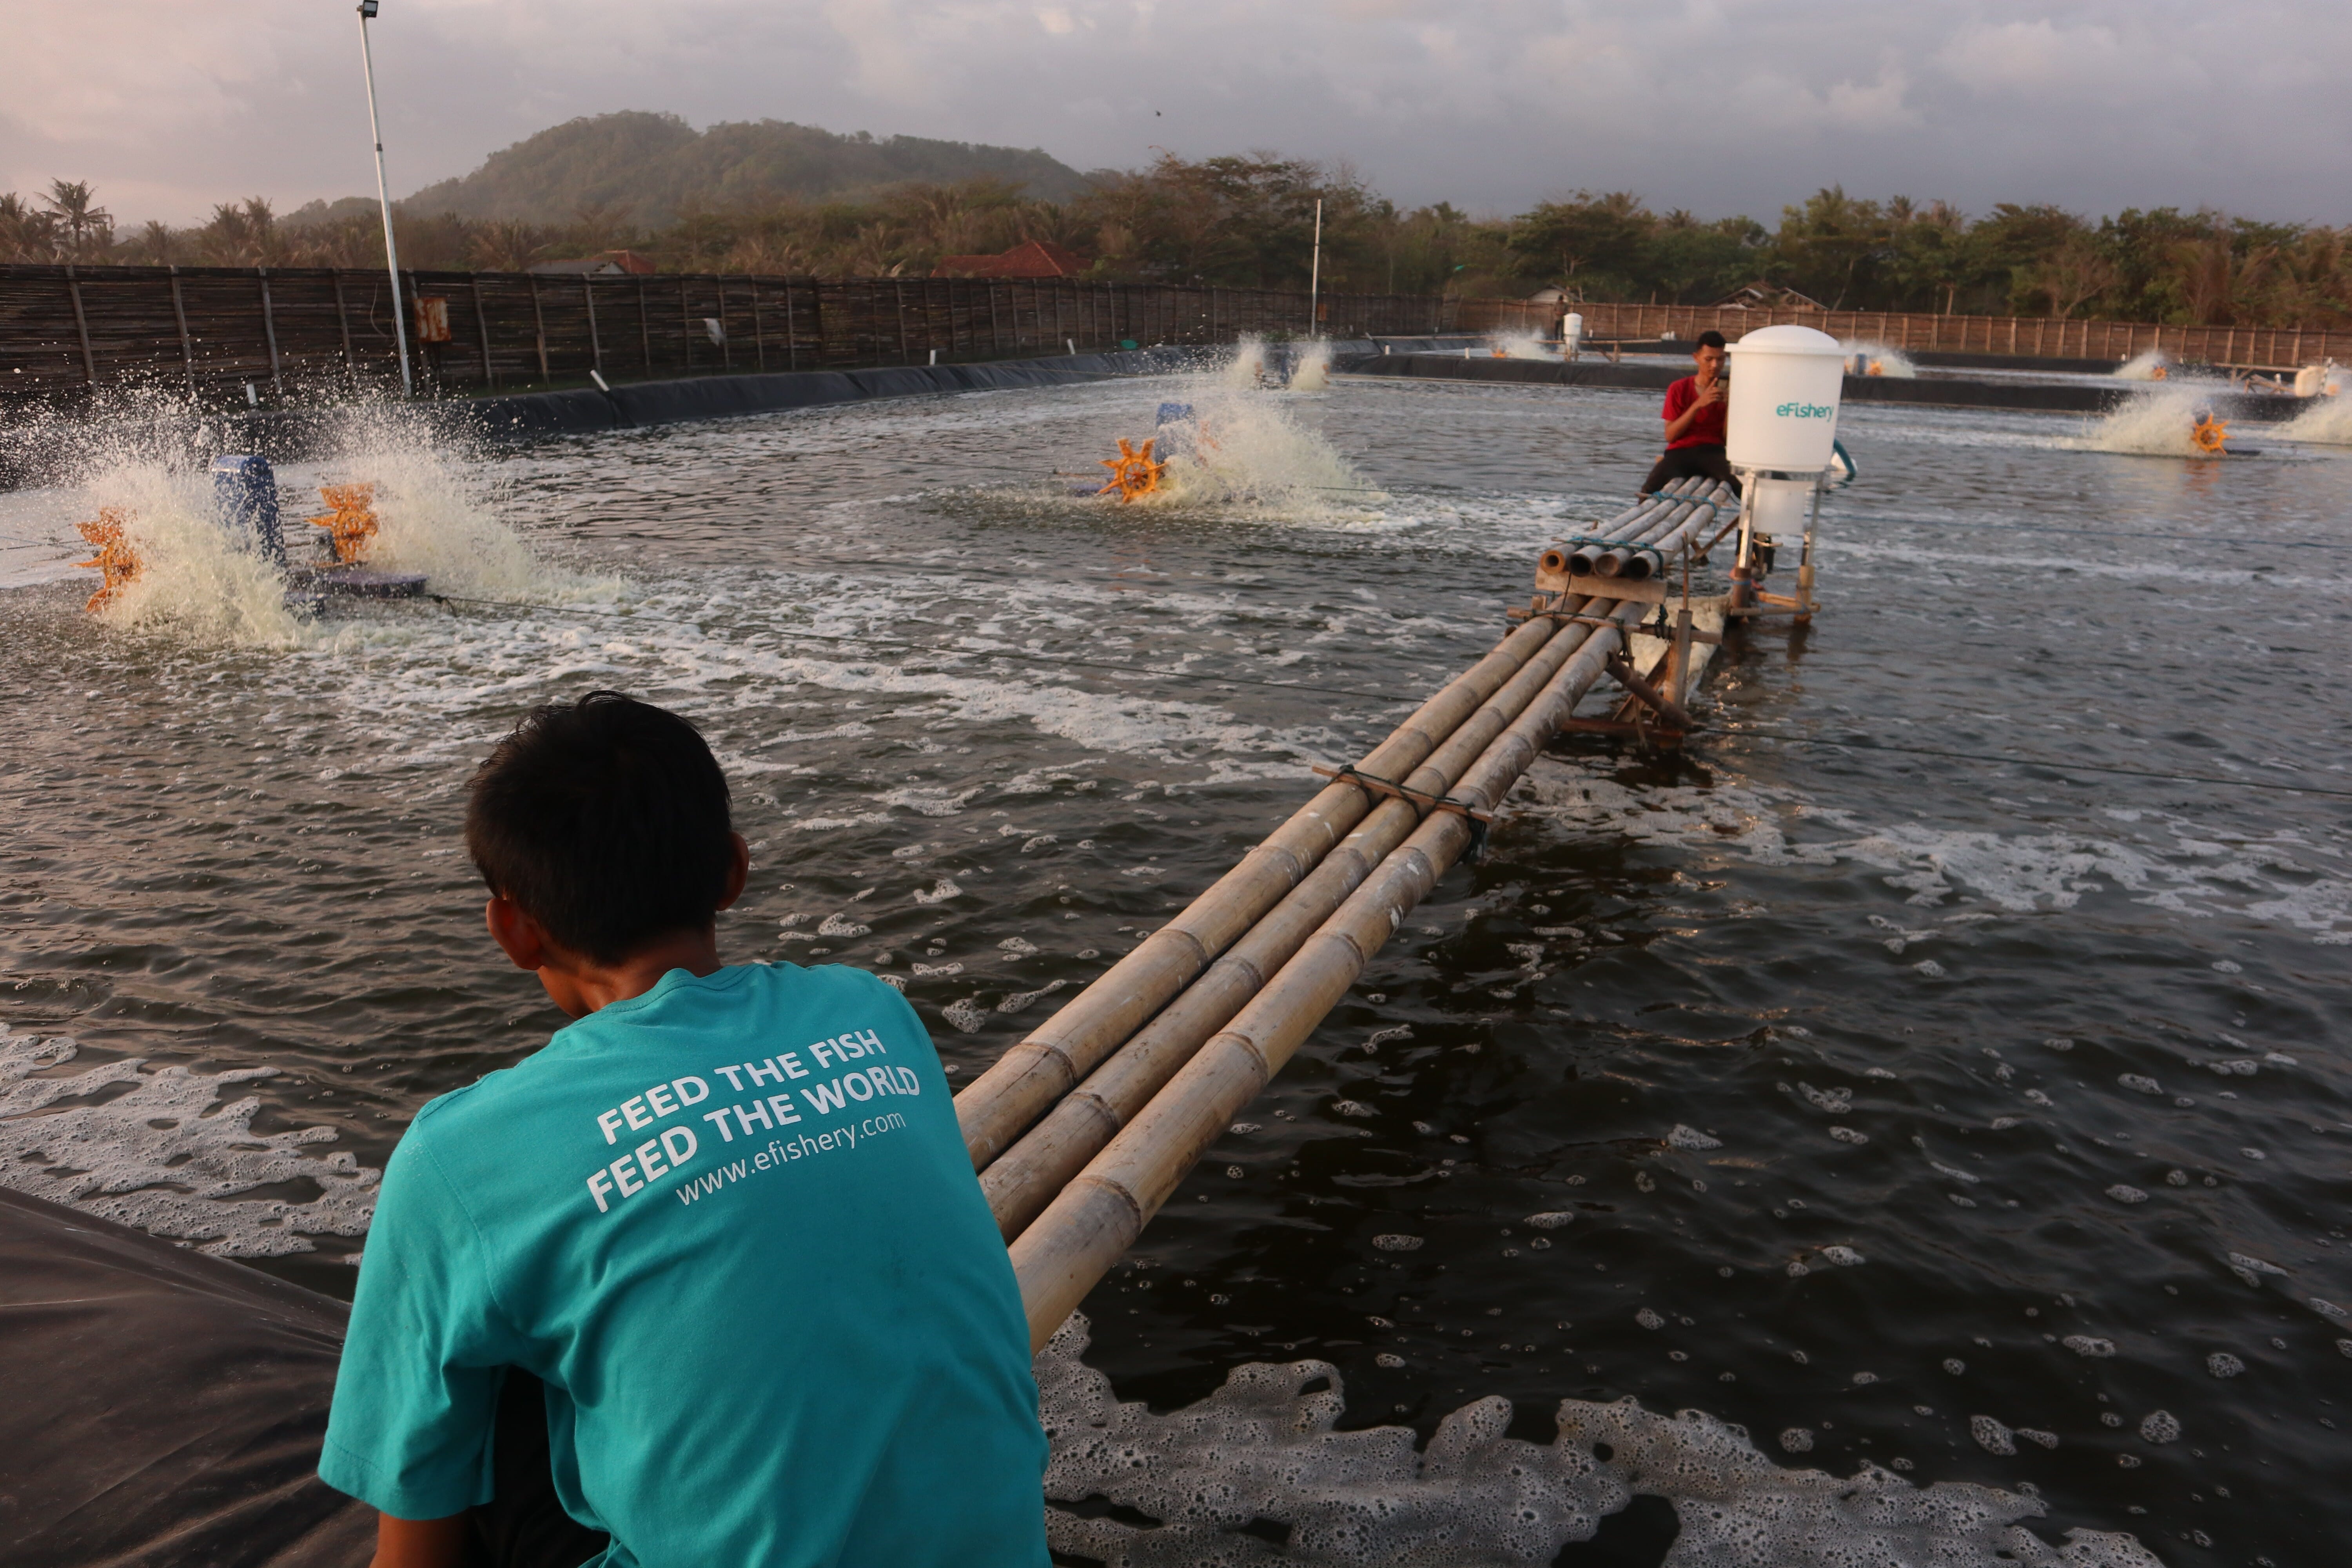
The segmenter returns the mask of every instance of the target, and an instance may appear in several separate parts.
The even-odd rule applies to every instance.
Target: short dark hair
[[[495,895],[510,900],[539,921],[554,942],[601,963],[618,963],[666,934],[709,929],[722,900],[733,858],[729,794],[724,775],[700,733],[682,717],[620,693],[600,689],[569,705],[544,705],[528,713],[473,774],[465,826],[467,850]]]
[[[1725,350],[1727,346],[1724,335],[1718,331],[1710,329],[1703,331],[1697,337],[1695,349],[1709,347]]]

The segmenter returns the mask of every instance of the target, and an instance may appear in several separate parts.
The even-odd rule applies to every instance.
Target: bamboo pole
[[[1589,565],[1593,575],[1643,581],[1654,574],[1650,550],[1664,557],[1663,539],[1687,531],[1686,526],[1703,508],[1710,511],[1716,509],[1715,485],[1696,478],[1684,482],[1678,493],[1671,489],[1660,493],[1672,496],[1674,500],[1636,539],[1593,555]]]
[[[1156,931],[962,1090],[955,1099],[959,1120],[975,1170],[983,1169],[1299,883],[1370,811],[1363,789],[1337,782],[1320,792],[1169,923]],[[1375,777],[1396,779],[1416,768],[1558,634],[1558,623],[1531,621],[1513,631],[1480,661],[1428,700],[1357,766]]]
[[[1115,1134],[1270,977],[1423,818],[1423,809],[1412,801],[1383,795],[1370,801],[1370,814],[1296,888],[1104,1064],[1056,1103],[1040,1123],[982,1173],[982,1186],[1003,1232],[1010,1240],[1021,1231]],[[1424,796],[1441,797],[1506,728],[1523,712],[1587,638],[1588,627],[1571,625],[1547,644],[1420,765],[1397,783]]]
[[[1549,571],[1564,571],[1570,575],[1603,574],[1615,575],[1622,572],[1631,548],[1652,542],[1679,521],[1675,509],[1711,492],[1715,487],[1704,479],[1695,478],[1675,481],[1601,526],[1599,536],[1617,547],[1587,542],[1571,550],[1547,552],[1544,567]],[[1612,563],[1612,570],[1601,574],[1599,564],[1605,560]]]
[[[1034,1347],[1039,1349],[1137,1237],[1237,1112],[1260,1091],[1360,974],[1370,959],[1473,841],[1469,819],[1455,812],[1435,812],[1388,857],[1229,1024],[1202,1047],[1019,1237],[1010,1247]],[[1588,606],[1619,626],[1593,631],[1528,709],[1483,752],[1452,793],[1487,809],[1498,803],[1624,644],[1624,631],[1646,606],[1601,599]]]

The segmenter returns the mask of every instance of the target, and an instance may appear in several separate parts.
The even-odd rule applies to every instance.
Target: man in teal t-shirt
[[[467,843],[491,886],[491,931],[576,1020],[531,1058],[425,1106],[390,1162],[367,1247],[320,1466],[321,1478],[382,1511],[378,1568],[458,1563],[490,1542],[504,1561],[696,1568],[793,1564],[1042,1568],[1045,1448],[1016,1282],[964,1150],[944,1076],[921,1023],[897,991],[854,969],[718,964],[713,916],[740,892],[749,856],[726,820],[724,779],[691,726],[660,710],[601,692],[576,706],[534,712],[476,776]],[[525,1373],[544,1386],[546,1477],[509,1476],[507,1424],[536,1414],[500,1390]],[[551,1488],[562,1517],[522,1542],[493,1516],[532,1487]]]

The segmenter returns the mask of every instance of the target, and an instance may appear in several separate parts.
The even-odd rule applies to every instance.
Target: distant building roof
[[[1031,240],[997,255],[949,256],[941,258],[930,275],[936,278],[971,278],[1021,279],[1039,279],[1076,277],[1090,266],[1087,259],[1066,248],[1049,242]]]
[[[1759,280],[1735,290],[1713,304],[1716,309],[1775,309],[1826,310],[1827,307],[1794,289]]]
[[[532,265],[529,272],[544,275],[650,275],[657,269],[653,262],[627,249],[605,251],[591,258],[544,261]]]

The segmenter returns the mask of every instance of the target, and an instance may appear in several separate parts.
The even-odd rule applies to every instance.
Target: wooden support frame
[[[537,357],[542,384],[551,380],[545,322],[538,276],[532,273],[530,277],[529,288],[534,320]]]
[[[169,269],[175,322],[188,392],[193,395],[197,391],[192,341],[188,327],[179,268],[173,265]],[[346,363],[350,364],[351,355],[348,324],[343,321],[341,276],[339,271],[335,279],[339,322],[343,322],[343,338]]]
[[[344,364],[347,371],[356,373],[356,363],[351,334],[343,274],[339,268],[334,277],[334,297],[337,321]],[[173,268],[175,310],[179,306],[179,292],[177,268]],[[186,335],[184,312],[181,326],[184,343]]]
[[[257,268],[262,317],[268,356],[273,391],[282,397],[283,388],[279,348],[275,327],[273,304],[267,268]]]
[[[582,278],[584,308],[589,332],[591,352],[591,369],[600,373],[602,368],[601,342],[593,300],[593,278],[583,274]]]
[[[79,281],[76,277],[73,266],[69,263],[65,270],[68,296],[75,321],[86,382],[94,388],[97,383],[94,358]]]
[[[1696,727],[1689,713],[1670,697],[1662,692],[1622,655],[1613,655],[1607,661],[1607,672],[1633,697],[1650,709],[1678,731],[1686,731]]]
[[[482,298],[480,274],[476,272],[469,275],[470,298],[477,316],[478,333],[482,358],[484,385],[486,389],[495,388],[497,384],[489,329]]]

